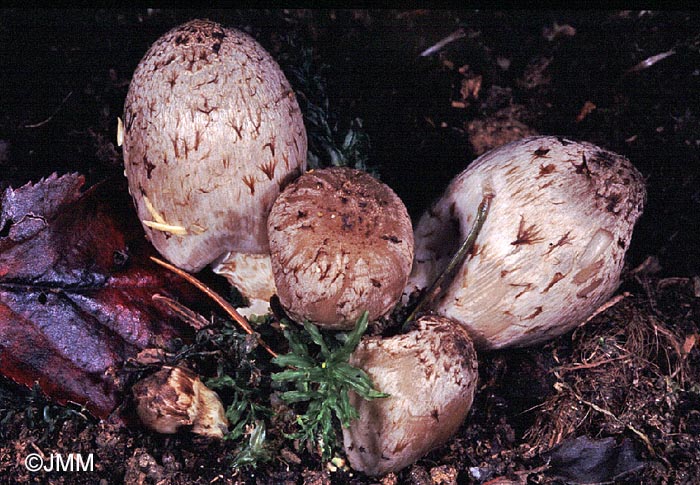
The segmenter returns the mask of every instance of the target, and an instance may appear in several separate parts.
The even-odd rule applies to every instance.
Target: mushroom
[[[292,318],[298,321],[308,320],[326,329],[349,330],[366,309],[371,321],[388,313],[399,300],[409,274],[413,257],[413,236],[411,222],[405,207],[398,197],[389,187],[362,171],[343,167],[334,167],[308,172],[289,185],[280,195],[271,209],[268,226],[272,266],[278,296],[281,304]]]
[[[193,20],[171,30],[154,43],[135,70],[125,102],[123,144],[125,171],[133,199],[148,238],[164,257],[182,269],[195,273],[210,263],[246,296],[252,299],[268,300],[275,292],[270,266],[266,222],[270,207],[283,186],[305,170],[307,143],[302,117],[294,94],[282,71],[269,54],[249,35],[207,20]]]
[[[205,386],[197,375],[186,369],[178,367],[163,367],[162,369],[136,383],[132,388],[132,393],[136,402],[136,411],[143,424],[148,428],[159,433],[172,434],[185,427],[190,427],[193,433],[221,439],[228,430],[228,423],[223,406],[217,394]]]
[[[351,391],[350,402],[358,410],[359,418],[343,429],[344,447],[352,468],[370,475],[382,475],[399,470],[413,463],[431,450],[445,443],[457,430],[467,415],[474,397],[478,375],[476,354],[471,340],[465,328],[458,323],[444,317],[430,315],[419,318],[415,323],[415,328],[408,333],[388,338],[374,337],[363,339],[350,358],[351,365],[363,369],[370,377],[376,389],[391,395],[384,399],[366,400]]]
[[[477,207],[484,196],[492,197],[490,211],[468,260],[464,262],[451,283],[431,305],[437,313],[457,320],[468,328],[477,346],[488,349],[532,345],[562,334],[580,324],[614,293],[618,286],[625,253],[629,245],[634,225],[641,213],[645,199],[645,185],[641,175],[626,158],[588,143],[578,142],[559,137],[531,137],[499,147],[481,156],[453,180],[442,197],[422,216],[415,230],[416,250],[414,265],[405,294],[425,288],[439,275],[473,223]]]

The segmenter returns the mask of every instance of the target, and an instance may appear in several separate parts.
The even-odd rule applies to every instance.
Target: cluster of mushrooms
[[[351,397],[361,416],[343,431],[345,450],[353,468],[373,476],[399,470],[446,441],[461,425],[473,401],[477,378],[476,350],[532,345],[564,333],[583,322],[616,291],[633,228],[645,201],[644,179],[626,158],[595,146],[558,137],[530,137],[484,153],[452,181],[441,198],[422,216],[415,229],[401,200],[390,188],[362,171],[338,167],[306,171],[307,140],[302,117],[292,88],[274,59],[248,34],[205,20],[193,20],[166,33],[148,51],[134,73],[124,108],[123,153],[129,188],[148,239],[165,258],[182,269],[195,272],[209,264],[251,301],[251,313],[265,313],[271,296],[276,295],[289,316],[298,322],[308,320],[327,330],[349,330],[365,310],[373,321],[387,315],[403,299],[430,286],[445,268],[475,222],[479,203],[488,198],[491,210],[469,255],[446,287],[430,301],[430,312],[413,323],[409,332],[387,338],[365,337],[350,360],[368,373],[377,388],[391,397],[369,401]],[[221,436],[226,428],[222,408],[214,406],[218,420],[201,416],[200,398],[192,398],[176,410],[205,434]],[[190,371],[167,368],[152,377],[160,386],[172,381],[178,386],[198,387],[208,400],[211,394]],[[139,399],[142,386],[135,388],[139,414],[147,425],[164,432],[175,432],[179,425],[148,417],[159,399]]]

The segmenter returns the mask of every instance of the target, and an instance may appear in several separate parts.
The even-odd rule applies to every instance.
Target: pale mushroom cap
[[[467,415],[473,400],[478,377],[476,354],[468,333],[460,324],[444,317],[429,314],[416,321],[416,328],[408,333],[384,339],[377,337],[363,339],[349,360],[353,366],[363,369],[370,377],[376,389],[389,394],[388,398],[365,400],[350,392],[350,400],[361,416],[343,431],[345,451],[353,468],[369,475],[380,475],[399,470],[413,463],[431,450],[447,441],[457,430]]]
[[[145,224],[146,234],[158,251],[175,265],[190,271],[196,271],[228,252],[263,254],[268,252],[266,220],[270,207],[283,186],[305,170],[307,143],[302,117],[294,93],[278,65],[266,51],[249,35],[206,20],[193,20],[170,31],[156,41],[140,62],[134,74],[125,103],[124,161],[130,189],[141,221],[163,222],[177,231],[155,229]]]
[[[564,333],[581,323],[612,295],[617,288],[626,250],[629,246],[633,227],[643,208],[645,193],[643,177],[626,158],[593,145],[555,137],[531,137],[502,146],[483,155],[452,181],[445,193],[421,219],[416,228],[416,256],[413,270],[406,292],[426,287],[442,270],[472,224],[478,205],[485,194],[493,194],[490,212],[471,256],[457,273],[451,285],[434,304],[436,311],[459,321],[468,328],[477,345],[486,348],[532,345]]]
[[[299,321],[309,320],[325,328],[350,329],[365,310],[369,312],[371,321],[389,312],[398,301],[409,274],[413,257],[413,236],[411,222],[404,205],[392,190],[366,173],[354,169],[333,167],[306,173],[285,189],[274,204],[268,221],[272,268],[280,301],[291,317]]]

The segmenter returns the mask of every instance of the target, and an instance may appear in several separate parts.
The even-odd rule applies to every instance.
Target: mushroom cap
[[[273,205],[268,222],[268,229],[273,273],[280,301],[291,317],[298,321],[308,320],[326,328],[337,329],[351,329],[364,311],[368,311],[370,319],[376,319],[388,313],[398,301],[409,274],[413,257],[413,235],[411,221],[403,203],[389,187],[361,171],[340,166],[308,172],[300,177],[283,191]]]
[[[369,375],[376,389],[389,394],[387,398],[366,400],[351,391],[350,402],[358,410],[359,416],[343,433],[345,450],[352,467],[369,475],[381,475],[399,470],[411,464],[433,449],[444,443],[456,432],[468,413],[474,397],[478,376],[476,353],[467,331],[458,323],[438,315],[426,315],[416,321],[414,330],[391,338],[371,337],[362,340],[350,359],[352,365],[362,369]]]
[[[588,143],[578,142],[559,137],[531,137],[499,147],[481,156],[451,182],[443,196],[421,218],[415,229],[416,255],[413,270],[406,293],[426,287],[440,274],[472,225],[478,205],[485,194],[493,195],[490,211],[470,257],[464,263],[447,289],[432,305],[438,313],[459,321],[469,329],[477,346],[485,348],[532,345],[562,334],[583,322],[617,290],[626,251],[631,239],[633,227],[641,213],[645,199],[644,179],[626,158]]]
[[[228,430],[228,423],[223,406],[217,394],[205,386],[197,375],[191,371],[183,368],[166,366],[135,384],[132,389],[136,405],[136,411],[143,424],[151,430],[165,434],[174,434],[184,427],[190,427],[193,433],[220,439]]]
[[[197,271],[227,252],[260,254],[268,251],[266,220],[270,207],[283,185],[305,170],[307,143],[302,117],[294,94],[282,71],[269,54],[249,35],[207,20],[193,20],[171,30],[154,43],[135,70],[125,102],[123,150],[126,176],[140,219],[178,227],[186,234],[156,229],[144,223],[146,235],[161,254],[174,264],[188,271]]]

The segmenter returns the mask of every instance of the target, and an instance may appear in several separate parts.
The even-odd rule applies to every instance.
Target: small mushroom
[[[268,211],[283,186],[305,170],[307,143],[302,117],[294,94],[282,71],[269,54],[249,35],[207,20],[193,20],[171,30],[154,43],[135,70],[125,102],[123,144],[125,170],[130,190],[148,238],[163,256],[178,267],[194,273],[211,263],[249,298],[267,300],[274,294],[266,227]]]
[[[382,475],[399,470],[415,462],[431,450],[443,444],[455,433],[466,417],[473,401],[478,377],[477,360],[473,345],[467,331],[458,323],[444,317],[429,315],[417,319],[413,331],[389,338],[371,337],[362,340],[350,359],[350,364],[367,372],[377,390],[390,394],[389,398],[365,400],[350,392],[350,402],[359,411],[359,418],[343,429],[345,451],[352,467],[369,475]]]
[[[182,428],[189,427],[193,433],[221,439],[228,430],[228,423],[223,406],[217,394],[205,386],[195,373],[179,367],[163,367],[162,369],[136,383],[131,389],[136,402],[136,411],[143,424],[148,428],[159,433],[168,434],[176,433]]]
[[[371,321],[388,313],[399,300],[410,271],[413,254],[413,236],[411,222],[404,205],[390,188],[364,172],[348,168],[333,167],[309,172],[300,177],[282,192],[272,207],[268,222],[268,231],[273,272],[280,302],[291,317],[298,321],[308,320],[327,329],[350,329],[366,309]]]
[[[406,293],[427,287],[442,271],[473,224],[478,205],[485,196],[492,197],[490,211],[469,258],[457,272],[450,286],[432,304],[436,312],[459,321],[468,328],[477,346],[491,348],[532,345],[562,334],[580,324],[611,296],[618,286],[625,253],[629,245],[634,225],[641,213],[645,199],[644,179],[626,158],[588,143],[577,142],[559,137],[531,137],[499,147],[481,156],[451,182],[445,193],[420,220],[415,230],[416,250],[414,265]]]

